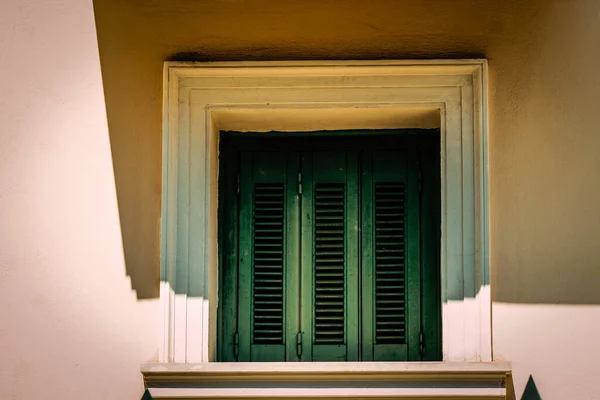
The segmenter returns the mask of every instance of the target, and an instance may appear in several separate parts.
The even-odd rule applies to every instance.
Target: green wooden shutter
[[[363,360],[388,361],[402,361],[419,359],[420,314],[420,264],[419,257],[420,249],[417,168],[416,159],[401,152],[378,151],[364,155],[362,181],[362,272]]]
[[[237,361],[239,346],[236,342],[239,338],[238,329],[238,226],[239,219],[238,192],[239,156],[237,152],[221,152],[222,162],[219,177],[220,188],[219,193],[219,230],[221,241],[220,246],[223,253],[219,256],[221,266],[219,280],[220,290],[218,314],[221,321],[220,325],[218,347],[218,361],[229,362]]]
[[[288,153],[242,153],[240,174],[239,273],[239,361],[284,361],[296,356],[286,351],[286,344],[290,344],[297,331],[297,275],[298,262],[297,251],[297,201],[295,179],[298,168],[298,157]]]
[[[422,356],[423,361],[442,361],[441,334],[441,291],[440,276],[441,270],[440,265],[439,250],[441,235],[440,219],[439,146],[437,139],[432,147],[435,151],[421,151],[420,162],[420,170],[422,174],[422,188],[420,198],[421,222],[421,274],[422,278],[421,293],[421,306],[423,339]]]
[[[358,306],[358,162],[357,153],[337,152],[314,152],[304,154],[302,161],[303,192],[302,201],[302,252],[301,265],[303,278],[301,303],[302,311],[302,327],[304,341],[302,361],[353,361],[359,359],[358,350],[359,331]]]
[[[365,151],[360,154],[353,152],[313,151],[300,155],[290,152],[241,152],[239,158],[227,163],[224,192],[220,192],[225,225],[222,232],[227,244],[222,259],[221,292],[223,296],[220,309],[221,327],[219,349],[221,361],[407,361],[439,358],[435,346],[439,341],[434,324],[440,316],[421,316],[423,309],[437,311],[440,302],[431,301],[422,306],[421,293],[439,291],[439,283],[421,273],[421,253],[423,249],[422,232],[431,232],[427,243],[436,241],[436,219],[420,215],[421,196],[419,192],[417,152],[407,151]],[[421,320],[426,331],[425,355],[420,355]],[[423,258],[432,269],[439,265],[433,253]],[[423,220],[431,225],[429,231],[421,230],[420,224]],[[431,184],[427,192],[430,197],[437,195]]]

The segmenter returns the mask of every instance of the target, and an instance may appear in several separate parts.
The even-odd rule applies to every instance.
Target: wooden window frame
[[[441,204],[442,350],[444,362],[488,362],[492,360],[489,237],[487,90],[487,62],[483,60],[407,60],[403,61],[228,62],[210,63],[167,62],[164,69],[163,172],[161,233],[161,280],[160,297],[163,313],[158,359],[162,363],[204,363],[216,360],[218,283],[217,216],[218,177],[218,143],[220,130],[281,131],[422,127],[434,121],[440,129],[441,167]]]

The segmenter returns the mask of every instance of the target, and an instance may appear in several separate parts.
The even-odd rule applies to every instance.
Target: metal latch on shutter
[[[298,194],[301,195],[302,195],[302,189],[303,191],[302,182],[302,173],[300,172],[298,172]]]
[[[420,356],[421,360],[423,360],[425,356],[425,338],[424,333],[422,330],[420,333],[419,344]]]
[[[298,358],[301,358],[302,356],[302,350],[303,340],[302,336],[303,336],[302,332],[298,332],[297,337],[297,354]]]
[[[236,361],[239,355],[239,334],[237,331],[234,335],[233,343],[234,351],[234,356]]]

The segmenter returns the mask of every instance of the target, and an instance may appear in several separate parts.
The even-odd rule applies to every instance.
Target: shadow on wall
[[[127,274],[139,299],[156,298],[159,294],[162,126],[162,71],[164,60],[196,61],[338,60],[349,59],[359,60],[433,58],[480,58],[484,56],[483,46],[474,45],[471,39],[473,30],[482,32],[487,28],[484,20],[475,27],[461,28],[463,24],[456,25],[455,40],[449,40],[444,31],[448,19],[464,20],[464,9],[442,2],[433,8],[418,0],[404,0],[395,2],[377,1],[366,7],[364,2],[352,1],[341,16],[338,3],[326,1],[291,1],[230,2],[178,0],[168,1],[158,0],[146,2],[135,0],[94,0],[94,7],[117,193]],[[413,15],[429,15],[426,20]],[[472,14],[478,10],[467,9]],[[469,20],[481,20],[475,16]]]
[[[222,59],[213,57],[214,55],[199,51],[189,51],[176,53],[169,57],[166,61],[178,61],[183,62],[188,61],[199,62],[222,61],[310,61],[318,59],[313,56],[307,56],[281,55],[276,58],[261,55],[265,50],[259,48],[254,51],[249,51],[248,54],[234,54]],[[409,59],[473,59],[486,58],[479,53],[466,53],[462,52],[460,53],[422,54],[416,55],[413,53],[375,56],[369,55],[364,57],[354,58],[348,56],[331,54],[326,57],[321,57],[317,60],[339,61],[348,60],[372,60]]]
[[[571,191],[564,190],[561,185],[548,185],[557,178],[549,172],[559,147],[568,150],[581,138],[575,134],[567,147],[551,141],[552,126],[545,130],[543,141],[531,135],[517,135],[520,131],[505,117],[506,109],[535,102],[558,109],[564,108],[560,97],[540,91],[562,82],[538,82],[540,63],[524,61],[536,55],[539,40],[567,41],[572,24],[558,24],[551,33],[537,26],[557,4],[541,0],[523,3],[516,0],[501,2],[423,2],[419,0],[374,0],[368,4],[358,0],[350,0],[341,12],[338,4],[328,0],[233,2],[178,0],[94,0],[94,6],[127,274],[139,299],[159,297],[159,280],[162,138],[162,70],[164,61],[319,60],[357,60],[431,58],[488,58],[490,69],[490,127],[504,134],[490,136],[492,265],[490,278],[493,301],[526,304],[600,304],[600,291],[591,283],[599,279],[597,264],[599,248],[591,240],[598,234],[596,208],[575,207],[569,193],[587,193],[577,196],[591,203],[593,199],[580,179],[573,179],[573,172],[560,182],[572,183]],[[575,52],[586,47],[566,45],[571,58],[562,56],[542,65],[589,57]],[[533,159],[537,170],[513,167],[524,159]],[[553,38],[534,38],[534,32],[553,34]],[[573,126],[573,132],[588,132],[592,130]],[[577,161],[584,159],[578,152],[570,155]],[[516,176],[508,175],[511,170],[519,171]],[[541,198],[547,206],[538,206]]]

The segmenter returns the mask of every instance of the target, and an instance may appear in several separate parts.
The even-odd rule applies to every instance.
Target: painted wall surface
[[[139,362],[155,360],[157,353],[157,300],[138,300],[126,275],[93,11],[91,2],[73,0],[39,1],[2,0],[0,4],[0,358],[0,400],[60,399],[140,399],[143,384],[139,371]]]
[[[258,60],[486,57],[490,64],[490,140],[491,244],[494,358],[513,361],[517,398],[521,398],[530,375],[542,399],[600,399],[595,362],[600,355],[600,264],[600,180],[596,175],[600,167],[600,112],[600,0],[516,0],[376,0],[366,1],[301,0],[287,1],[97,0],[93,3],[73,0],[3,0],[0,4],[0,222],[0,303],[3,308],[0,329],[0,399],[27,399],[58,392],[66,399],[135,399],[141,395],[140,363],[155,359],[159,318],[157,301],[161,175],[161,109],[162,63],[166,60]]]

